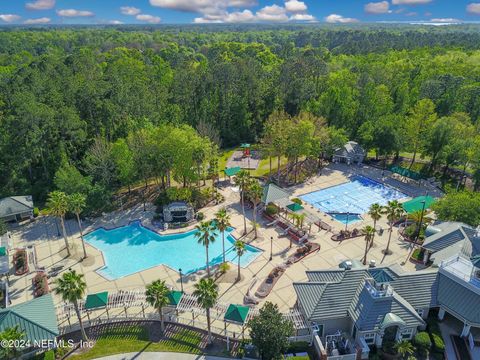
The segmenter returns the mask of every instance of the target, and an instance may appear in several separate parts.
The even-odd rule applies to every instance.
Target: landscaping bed
[[[16,275],[21,275],[25,274],[29,271],[28,262],[28,258],[27,253],[25,249],[17,249],[13,256],[13,263]]]
[[[44,272],[38,272],[32,280],[34,292],[34,297],[39,297],[44,295],[48,293],[49,291],[48,278],[46,273]]]
[[[352,231],[348,230],[342,230],[337,234],[335,234],[331,236],[331,240],[336,241],[341,241],[359,237],[364,236],[363,232],[360,230],[355,228]]]

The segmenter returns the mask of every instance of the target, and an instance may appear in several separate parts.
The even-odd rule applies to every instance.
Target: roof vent
[[[344,262],[345,266],[345,270],[351,270],[352,268],[352,261],[348,260]]]
[[[374,259],[370,260],[369,265],[370,268],[375,268],[376,266],[376,260],[372,260]]]

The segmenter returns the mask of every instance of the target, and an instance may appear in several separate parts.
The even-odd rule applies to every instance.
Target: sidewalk
[[[231,358],[228,358],[190,354],[183,353],[165,352],[147,352],[143,353],[136,353],[118,354],[96,359],[97,360],[172,360],[170,359],[177,360],[226,360]]]

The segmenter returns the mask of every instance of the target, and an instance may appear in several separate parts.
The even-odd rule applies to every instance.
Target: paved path
[[[228,360],[229,358],[210,356],[198,355],[182,353],[164,352],[149,352],[139,353],[133,352],[135,353],[118,354],[96,359],[97,360],[173,360]]]

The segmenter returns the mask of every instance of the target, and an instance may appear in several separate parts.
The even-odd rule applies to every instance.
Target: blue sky
[[[339,23],[370,22],[384,21],[397,22],[423,22],[442,23],[480,21],[480,0],[316,0],[140,0],[0,0],[0,24],[124,24],[193,23],[261,23],[316,22]]]

